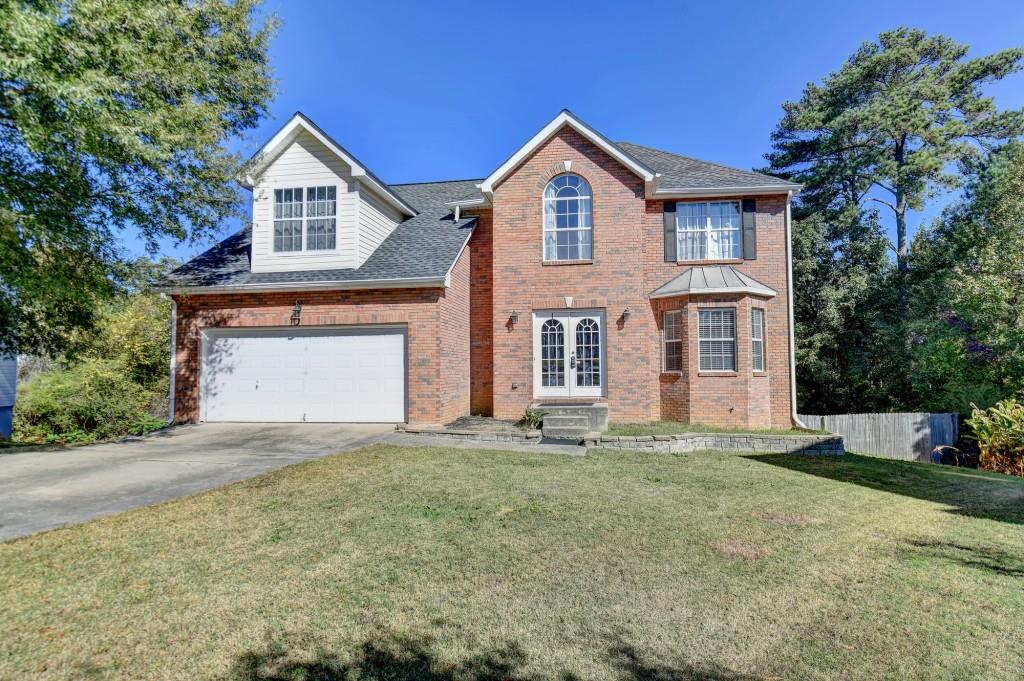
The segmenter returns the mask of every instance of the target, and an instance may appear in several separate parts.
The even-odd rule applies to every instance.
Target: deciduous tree
[[[240,198],[232,184],[241,160],[226,145],[258,122],[272,93],[267,45],[275,22],[258,18],[258,0],[14,0],[0,10],[0,351],[17,347],[22,352],[60,354],[77,332],[93,325],[101,302],[119,288],[123,254],[118,245],[122,230],[134,230],[154,249],[159,238],[196,239],[213,232],[226,218],[241,214]]]

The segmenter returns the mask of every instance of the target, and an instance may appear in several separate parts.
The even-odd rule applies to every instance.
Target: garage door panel
[[[254,330],[250,332],[211,332],[206,341],[202,382],[204,419],[208,421],[328,421],[399,422],[405,420],[405,336],[398,330],[336,331],[305,329],[274,332]]]

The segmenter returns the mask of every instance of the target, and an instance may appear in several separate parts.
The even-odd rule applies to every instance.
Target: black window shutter
[[[664,205],[664,257],[666,262],[675,262],[677,258],[676,219],[676,202],[666,201]]]
[[[756,199],[743,199],[742,204],[742,258],[750,260],[756,259],[757,255],[756,214]]]

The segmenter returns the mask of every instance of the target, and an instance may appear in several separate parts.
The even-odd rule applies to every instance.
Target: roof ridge
[[[465,179],[435,180],[431,181],[415,182],[393,183],[388,184],[388,186],[395,187],[430,184],[452,183],[461,182],[481,182],[483,178],[467,178]]]
[[[744,172],[789,183],[789,181],[783,178],[765,173],[740,168],[679,153],[624,140],[622,140],[614,143],[620,146],[624,144],[642,148],[651,151],[705,164],[727,170]]]

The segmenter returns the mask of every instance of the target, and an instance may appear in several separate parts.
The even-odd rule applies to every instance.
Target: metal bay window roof
[[[717,266],[695,266],[689,268],[651,293],[650,298],[660,298],[685,295],[716,294],[747,294],[765,297],[774,297],[778,292],[728,265]]]

